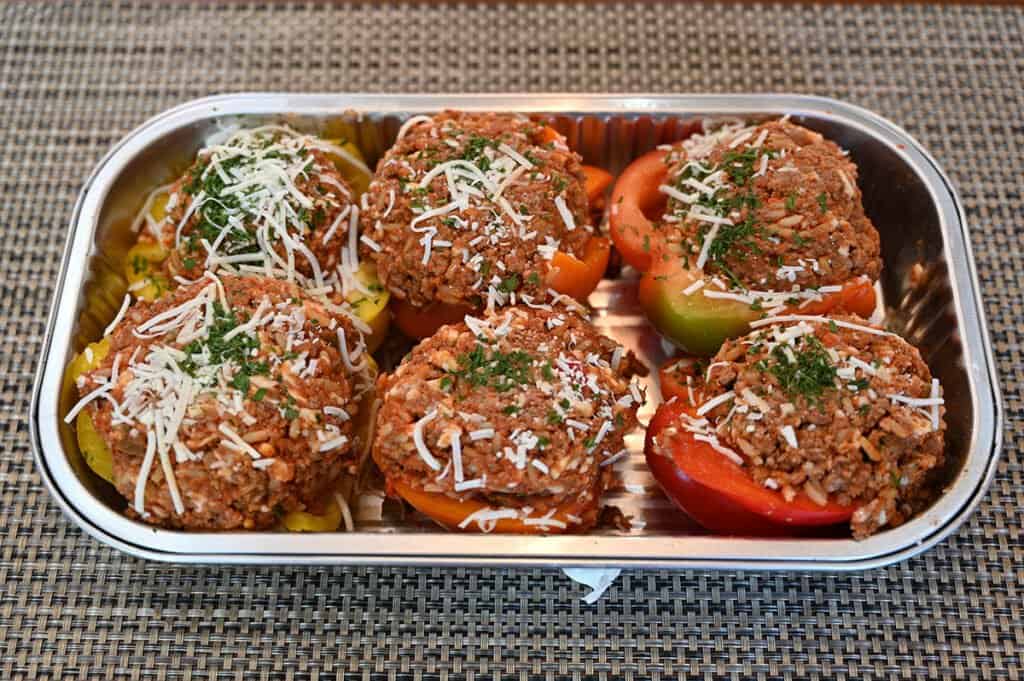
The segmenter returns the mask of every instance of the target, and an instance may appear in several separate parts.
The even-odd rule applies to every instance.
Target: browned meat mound
[[[899,525],[934,495],[929,474],[940,467],[944,458],[945,410],[938,381],[933,379],[918,350],[898,336],[870,327],[858,317],[814,317],[773,323],[770,319],[744,338],[727,341],[709,365],[695,401],[705,404],[707,423],[693,422],[690,427],[711,436],[743,458],[752,478],[791,500],[799,490],[815,501],[860,505],[851,522],[855,537],[865,537],[882,527]]]
[[[372,456],[389,480],[462,499],[475,498],[497,507],[521,509],[526,514],[539,515],[569,500],[595,501],[590,514],[579,526],[591,526],[597,519],[596,502],[611,476],[611,463],[624,455],[623,436],[637,426],[636,411],[644,398],[638,386],[630,383],[631,376],[645,371],[634,355],[598,333],[586,320],[567,310],[512,307],[481,320],[468,316],[465,323],[447,326],[415,348],[394,373],[380,378],[378,389],[383,401],[378,416]]]
[[[224,142],[200,150],[196,162],[170,189],[167,218],[159,224],[160,240],[172,253],[166,264],[170,274],[193,279],[202,275],[202,271],[224,265],[278,269],[278,277],[296,272],[318,286],[331,277],[339,263],[339,255],[358,211],[352,190],[327,153],[331,147],[327,142],[277,126],[238,131]]]
[[[580,257],[592,231],[579,156],[567,148],[562,137],[544,142],[544,128],[526,118],[509,114],[445,112],[436,116],[411,119],[406,130],[378,164],[376,174],[364,199],[362,256],[375,259],[380,279],[393,295],[421,307],[436,302],[479,308],[491,297],[499,304],[508,303],[514,290],[534,296],[545,292],[544,278],[552,255],[559,250]]]
[[[364,449],[356,430],[363,396],[372,389],[373,373],[359,336],[346,318],[332,314],[293,285],[265,278],[208,275],[201,282],[175,290],[155,304],[135,304],[112,331],[110,352],[100,365],[80,378],[79,389],[83,395],[99,389],[103,397],[88,403],[94,425],[112,452],[114,485],[129,502],[129,513],[155,525],[190,529],[270,528],[283,513],[315,506],[343,472],[354,473]]]
[[[881,269],[879,235],[864,213],[855,164],[836,145],[819,134],[782,119],[751,127],[729,126],[709,134],[696,136],[675,145],[665,161],[670,164],[667,186],[661,190],[670,196],[660,226],[676,253],[690,266],[700,266],[735,287],[773,291],[782,291],[841,284],[863,274],[875,280]]]

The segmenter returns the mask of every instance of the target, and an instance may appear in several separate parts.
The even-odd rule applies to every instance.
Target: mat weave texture
[[[1024,372],[1020,342],[1024,329],[1024,198],[1022,192],[1024,133],[1024,9],[984,7],[556,4],[415,5],[221,4],[17,4],[0,6],[0,335],[0,679],[393,679],[670,679],[974,679],[1019,679],[1024,645],[1024,542],[1021,535]],[[84,177],[110,146],[146,118],[192,97],[241,90],[340,91],[618,91],[691,92],[786,91],[834,96],[873,109],[908,129],[938,158],[960,189],[968,214],[1008,411],[1005,452],[996,481],[980,509],[956,535],[917,559],[886,569],[851,575],[627,571],[598,604],[589,607],[578,600],[584,591],[556,570],[174,567],[133,560],[90,539],[65,520],[33,470],[26,417],[35,366],[70,211]]]

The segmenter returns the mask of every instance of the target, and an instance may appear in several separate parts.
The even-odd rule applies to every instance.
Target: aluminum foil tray
[[[285,94],[259,93],[218,96],[190,102],[150,119],[113,148],[87,180],[73,214],[38,371],[30,420],[39,473],[68,516],[97,539],[134,555],[157,560],[198,563],[471,564],[514,565],[857,569],[892,563],[923,551],[955,530],[979,502],[995,470],[1001,439],[1002,410],[963,210],[954,189],[937,164],[907,133],[871,112],[835,100],[793,95],[433,95]],[[628,436],[631,455],[619,463],[621,482],[604,501],[643,521],[630,530],[599,529],[589,534],[547,537],[443,533],[425,518],[389,501],[380,512],[362,516],[354,533],[188,533],[158,529],[127,519],[120,511],[125,503],[83,463],[72,431],[60,420],[73,400],[62,387],[64,370],[74,353],[101,334],[124,294],[103,290],[131,242],[130,223],[149,190],[181,173],[209,135],[230,126],[252,126],[275,120],[312,133],[341,129],[363,149],[372,166],[394,138],[405,117],[449,108],[485,111],[516,111],[545,116],[590,163],[618,172],[632,159],[657,145],[681,138],[699,117],[764,118],[786,114],[847,148],[859,168],[866,212],[880,230],[884,268],[879,284],[888,324],[917,346],[944,387],[947,410],[948,484],[933,506],[906,524],[858,542],[844,536],[794,539],[764,539],[712,536],[670,505],[644,466],[641,432]],[[603,281],[590,300],[600,330],[632,348],[652,369],[668,357],[666,348],[638,310],[634,280],[627,276]],[[661,400],[655,380],[649,378],[649,403],[640,414],[645,423]]]

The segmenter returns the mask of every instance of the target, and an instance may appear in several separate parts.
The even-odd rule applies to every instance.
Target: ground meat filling
[[[699,379],[694,398],[698,418],[687,422],[686,429],[708,435],[731,457],[742,460],[753,479],[791,500],[800,491],[817,503],[858,504],[851,524],[855,537],[862,538],[885,526],[896,526],[908,518],[925,495],[930,472],[941,466],[944,456],[945,411],[938,381],[932,378],[917,349],[896,335],[875,329],[857,317],[810,317],[805,320],[772,323],[770,319],[746,337],[727,341]]]
[[[667,209],[659,226],[674,251],[690,267],[697,267],[718,280],[722,289],[785,292],[840,285],[860,275],[875,279],[881,270],[879,235],[863,210],[856,165],[835,144],[819,134],[782,119],[755,126],[733,125],[680,142],[668,153],[669,175],[661,191],[668,195]]]
[[[244,272],[258,270],[260,274],[288,279],[303,278],[309,286],[321,287],[336,274],[342,247],[347,242],[349,230],[357,227],[358,211],[352,190],[330,157],[330,143],[274,125],[256,129],[239,131],[222,143],[202,149],[195,163],[170,190],[166,219],[158,225],[159,239],[172,252],[166,263],[170,275],[196,279],[207,269],[230,268]]]
[[[477,498],[497,508],[519,508],[524,517],[537,516],[568,502],[595,503],[583,526],[596,522],[596,502],[611,476],[611,464],[624,455],[623,436],[637,426],[636,411],[644,398],[639,386],[629,379],[645,370],[633,354],[602,335],[573,311],[511,307],[481,320],[468,316],[465,323],[443,327],[437,334],[418,345],[393,374],[380,379],[378,388],[383,400],[378,416],[373,453],[376,462],[387,477],[424,490],[461,498]]]
[[[422,308],[436,301],[478,309],[487,304],[513,303],[516,294],[537,297],[546,293],[545,277],[551,259],[558,250],[580,258],[593,231],[590,225],[580,157],[568,149],[560,135],[548,141],[543,126],[516,115],[448,112],[432,117],[412,118],[383,159],[364,199],[362,256],[376,260],[379,277],[393,295]]]
[[[110,352],[101,365],[79,379],[81,394],[100,392],[88,405],[94,425],[112,452],[114,485],[129,502],[129,514],[153,524],[184,529],[254,529],[271,527],[284,512],[316,509],[342,473],[355,473],[364,449],[353,424],[359,422],[361,399],[373,386],[373,374],[359,336],[347,318],[336,316],[300,291],[297,286],[266,278],[222,276],[207,275],[197,284],[179,288],[152,305],[134,305],[112,331]]]

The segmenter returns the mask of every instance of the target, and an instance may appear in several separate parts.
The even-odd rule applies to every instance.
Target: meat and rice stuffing
[[[432,117],[420,116],[410,119],[380,163],[364,200],[362,216],[362,257],[375,259],[380,279],[395,297],[421,308],[437,302],[471,309],[514,302],[516,292],[536,298],[546,293],[548,265],[558,250],[580,258],[592,233],[580,157],[566,146],[562,137],[523,116],[508,114],[445,112]]]
[[[493,530],[496,522],[504,518],[523,523],[500,532],[531,525],[550,532],[587,529],[597,521],[599,499],[612,474],[611,464],[626,455],[622,437],[637,426],[636,412],[645,397],[632,376],[646,372],[633,354],[597,332],[589,322],[566,308],[540,309],[516,306],[481,319],[466,316],[465,322],[447,326],[418,345],[392,374],[380,378],[378,388],[381,400],[372,455],[394,490],[412,489],[459,502],[471,501],[458,517],[439,518],[433,502],[420,509],[447,524],[466,529]]]
[[[266,278],[222,276],[207,274],[196,284],[181,287],[152,304],[141,303],[127,309],[109,330],[109,350],[100,363],[77,379],[81,399],[68,416],[86,408],[111,455],[113,484],[129,503],[128,513],[149,523],[174,528],[216,530],[269,528],[288,512],[316,509],[343,474],[355,474],[366,449],[360,440],[365,398],[372,393],[376,370],[349,318],[333,314],[294,285]]]
[[[281,278],[300,279],[312,287],[323,287],[352,275],[359,208],[353,190],[337,167],[334,157],[350,158],[347,151],[327,141],[280,126],[270,125],[236,132],[201,149],[194,164],[167,191],[163,217],[157,221],[144,212],[147,228],[143,235],[156,239],[170,254],[164,265],[171,277],[197,278],[205,271],[226,267]],[[354,253],[345,253],[348,245]]]
[[[896,335],[871,326],[855,316],[819,317],[786,316],[761,320],[747,337],[727,341],[692,387],[696,418],[684,418],[683,428],[699,434],[739,462],[754,480],[791,501],[800,491],[820,505],[831,502],[858,507],[850,520],[854,536],[860,538],[906,521],[929,497],[930,474],[943,465],[945,424],[942,391],[915,347]]]
[[[879,235],[863,210],[857,167],[835,143],[800,125],[781,119],[755,125],[729,125],[707,134],[698,134],[673,146],[665,160],[669,167],[667,180],[660,190],[667,195],[667,207],[659,225],[671,253],[714,278],[711,288],[739,290],[748,298],[761,297],[765,309],[777,304],[769,292],[785,293],[779,301],[795,295],[813,298],[817,289],[837,287],[861,275],[876,280],[881,268]]]

